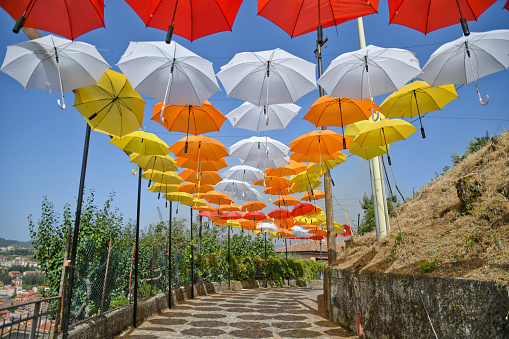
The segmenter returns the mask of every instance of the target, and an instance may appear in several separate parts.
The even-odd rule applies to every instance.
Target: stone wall
[[[324,290],[326,297],[330,278],[330,302],[329,317],[336,323],[351,329],[357,331],[357,313],[360,313],[362,327],[367,338],[435,338],[421,298],[428,311],[438,338],[509,338],[509,289],[500,287],[493,282],[454,278],[425,276],[416,276],[415,283],[412,276],[374,272],[356,272],[349,270],[340,270],[332,268],[325,271]]]

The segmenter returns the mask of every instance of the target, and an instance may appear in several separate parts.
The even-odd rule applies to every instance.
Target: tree
[[[374,204],[372,198],[369,198],[366,193],[363,196],[362,201],[360,201],[361,207],[364,211],[363,219],[360,225],[359,225],[357,233],[362,234],[374,231],[376,228],[375,217]],[[387,198],[388,213],[390,214],[394,207],[398,207],[398,200],[396,195],[392,195]]]

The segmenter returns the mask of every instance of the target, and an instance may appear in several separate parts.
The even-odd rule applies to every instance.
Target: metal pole
[[[75,268],[76,260],[79,231],[84,190],[84,186],[88,154],[89,144],[91,129],[87,122],[82,163],[81,173],[75,221],[73,240],[69,270],[68,287],[66,302],[64,310],[65,316],[62,326],[63,338],[66,339],[68,335],[68,328],[70,320],[70,314],[72,301],[74,272]]]
[[[231,285],[230,278],[231,273],[230,260],[230,226],[228,226],[228,254],[227,252],[228,258],[228,284],[230,291],[231,289]]]
[[[268,286],[267,267],[268,263],[267,258],[267,231],[265,231],[265,256],[266,270],[265,274],[266,278],[265,281],[266,279],[266,289]]]
[[[191,242],[191,298],[194,299],[194,263],[193,236],[193,220],[192,222],[193,216],[193,211],[191,207],[190,206],[191,226],[190,232]]]
[[[137,325],[136,321],[137,317],[138,285],[138,274],[139,252],[139,230],[140,212],[141,190],[141,186],[142,170],[140,167],[138,170],[138,188],[137,209],[136,230],[135,253],[134,281],[134,302],[133,323],[133,327],[136,329]]]
[[[168,308],[171,309],[171,304],[172,294],[171,296],[172,290],[171,286],[172,272],[172,253],[171,249],[172,241],[172,201],[170,201],[169,214],[169,266],[169,277],[168,288],[169,292],[168,297]]]
[[[378,156],[370,160],[370,165],[372,177],[371,178],[373,194],[373,200],[377,233],[377,238],[384,237],[387,233],[387,226],[386,221],[388,218],[387,204],[383,192],[384,181],[380,168],[380,160]],[[363,22],[362,18],[357,18],[360,47],[365,49],[366,45]]]

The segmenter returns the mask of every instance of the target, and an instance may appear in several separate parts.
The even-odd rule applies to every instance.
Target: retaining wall
[[[330,319],[336,323],[358,332],[357,313],[360,313],[362,327],[367,338],[435,338],[422,301],[421,296],[428,311],[438,338],[509,338],[509,288],[502,288],[493,282],[455,278],[424,276],[416,276],[415,283],[412,276],[374,272],[356,272],[349,270],[331,269],[325,270],[324,293],[329,302],[328,309]],[[329,288],[329,278],[331,295],[327,295]]]

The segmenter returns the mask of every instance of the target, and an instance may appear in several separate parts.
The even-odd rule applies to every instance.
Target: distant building
[[[8,273],[10,277],[20,277],[22,276],[21,272],[17,271],[9,271],[9,273]]]
[[[33,271],[27,271],[23,272],[23,276],[31,275],[36,274],[43,274],[43,271],[37,270]]]
[[[0,287],[3,287],[4,286],[4,282],[2,281],[0,281]]]
[[[10,297],[14,294],[16,293],[16,286],[6,285],[0,288],[0,295],[2,295]]]

